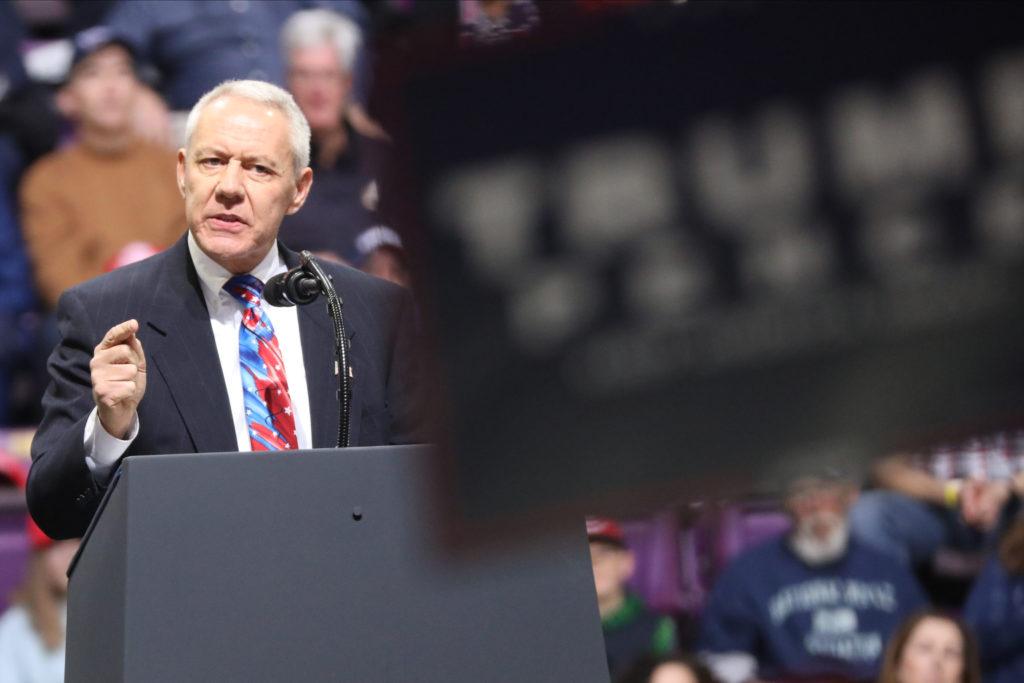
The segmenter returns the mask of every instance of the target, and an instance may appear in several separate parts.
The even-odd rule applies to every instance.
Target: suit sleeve
[[[427,432],[424,365],[419,350],[415,303],[408,291],[402,290],[399,303],[388,373],[386,396],[391,419],[391,427],[389,431],[389,444],[423,443],[429,440]]]
[[[53,538],[74,538],[84,534],[104,490],[94,479],[85,461],[84,428],[89,414],[94,406],[89,367],[95,341],[85,308],[74,291],[69,291],[60,298],[57,309],[57,322],[61,340],[49,358],[48,367],[50,382],[42,400],[43,418],[32,443],[32,464],[26,494],[30,513],[42,530]]]

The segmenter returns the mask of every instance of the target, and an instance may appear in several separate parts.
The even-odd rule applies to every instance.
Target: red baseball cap
[[[24,460],[4,451],[0,450],[0,478],[6,478],[23,492],[26,488],[30,464]],[[30,515],[26,513],[26,529],[28,538],[33,548],[39,550],[49,547],[54,542],[36,524]]]
[[[593,517],[588,517],[586,521],[588,537],[588,541],[597,541],[609,543],[623,547],[625,547],[625,535],[620,525],[615,521],[609,518]]]

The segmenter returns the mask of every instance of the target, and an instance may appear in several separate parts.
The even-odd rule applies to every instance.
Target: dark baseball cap
[[[70,80],[77,66],[86,58],[100,50],[111,45],[118,45],[124,48],[135,62],[137,55],[132,44],[107,26],[99,25],[82,30],[73,37],[73,53],[71,63],[65,80]]]

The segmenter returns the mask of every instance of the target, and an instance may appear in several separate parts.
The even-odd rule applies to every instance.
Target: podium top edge
[[[328,454],[371,455],[385,451],[407,453],[419,451],[430,452],[436,447],[432,444],[409,444],[407,445],[365,446],[342,448],[324,448],[302,449],[291,451],[236,451],[166,454],[138,454],[125,457],[122,461],[120,468],[137,467],[145,463],[165,462],[169,460],[195,460],[199,461],[215,459],[263,460],[272,459],[304,457],[323,457]]]

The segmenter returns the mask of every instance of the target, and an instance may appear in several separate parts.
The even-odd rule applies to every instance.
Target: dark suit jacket
[[[237,443],[225,385],[201,287],[184,238],[167,251],[69,289],[61,296],[56,313],[62,340],[49,359],[50,384],[43,398],[44,417],[32,444],[32,463],[27,492],[30,513],[45,532],[57,538],[82,536],[103,494],[105,482],[95,481],[84,460],[84,426],[93,404],[89,364],[95,346],[111,326],[134,317],[141,324],[138,334],[147,358],[147,389],[139,407],[140,432],[124,455],[235,451]],[[419,438],[418,390],[411,296],[399,287],[347,267],[324,263],[342,300],[354,376],[349,443],[363,446],[413,442]],[[298,318],[310,405],[313,448],[335,447],[339,420],[338,382],[334,374],[333,328],[323,300],[299,308]],[[282,247],[282,257],[289,268],[298,265],[298,255]]]

